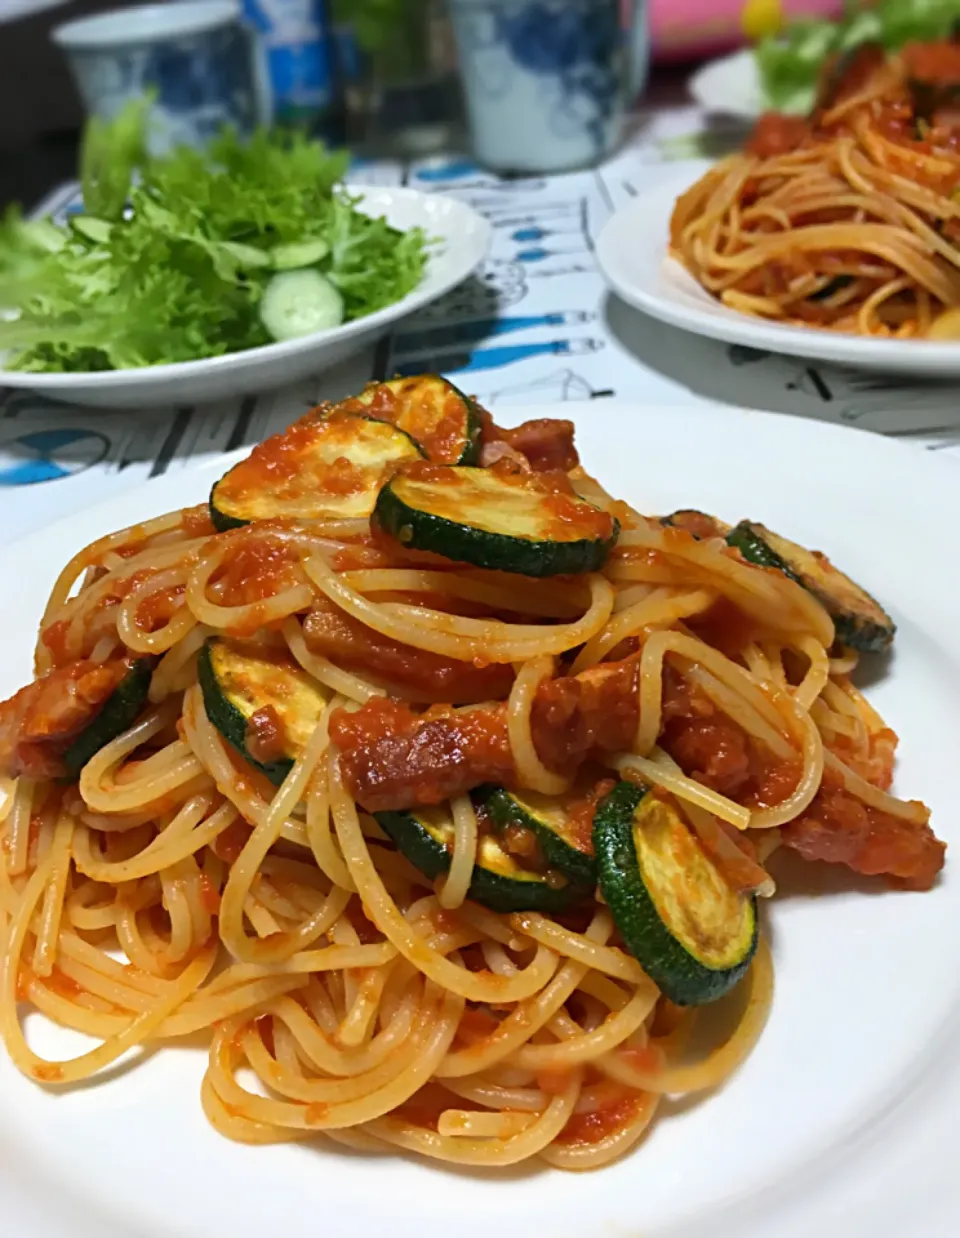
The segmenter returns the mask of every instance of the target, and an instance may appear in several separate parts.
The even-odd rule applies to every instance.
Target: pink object
[[[781,13],[786,21],[799,17],[836,18],[842,13],[842,0],[778,0],[731,0],[649,0],[653,58],[658,62],[701,58],[731,50],[747,42],[744,29],[744,10],[758,8]]]

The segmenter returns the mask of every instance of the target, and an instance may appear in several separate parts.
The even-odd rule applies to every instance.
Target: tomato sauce
[[[499,1029],[499,1022],[490,1014],[486,1011],[478,1008],[466,1007],[461,1017],[453,1045],[454,1050],[475,1045],[486,1041]]]
[[[266,535],[248,538],[231,553],[214,579],[219,603],[225,607],[246,606],[268,599],[298,583],[296,567],[300,559],[296,549]]]
[[[803,118],[784,115],[776,112],[767,112],[759,118],[746,145],[746,150],[762,159],[770,159],[796,150],[812,136],[812,131],[808,122]]]
[[[285,755],[288,747],[288,740],[284,723],[277,710],[273,705],[268,704],[255,711],[248,720],[244,737],[244,744],[251,757],[257,762],[266,763],[277,761]]]
[[[360,492],[365,488],[367,480],[367,471],[353,464],[347,457],[341,456],[332,461],[324,470],[323,479],[323,492],[331,497],[344,498]]]
[[[181,606],[185,592],[185,585],[180,585],[156,591],[145,598],[137,607],[136,619],[139,627],[146,632],[152,632],[166,625]]]
[[[512,666],[497,664],[479,666],[411,647],[376,632],[329,603],[318,603],[305,619],[303,628],[305,641],[310,650],[333,661],[338,666],[376,675],[393,685],[415,689],[437,703],[463,704],[504,697],[509,693],[514,677]]]
[[[208,504],[202,504],[184,510],[181,517],[181,527],[186,535],[191,539],[216,535],[216,530],[211,522]]]
[[[205,911],[212,916],[218,914],[221,900],[220,893],[210,878],[206,873],[201,873],[199,881],[200,901]]]
[[[71,977],[67,976],[59,967],[54,967],[50,975],[43,980],[44,985],[53,992],[68,999],[74,999],[84,991],[82,986]]]
[[[274,435],[254,447],[249,457],[235,468],[230,488],[231,496],[277,488],[282,482],[295,480],[303,468],[303,457],[322,433],[324,423],[311,412],[280,433]]]
[[[591,1113],[573,1114],[557,1138],[558,1143],[565,1146],[578,1145],[594,1145],[627,1128],[651,1104],[651,1099],[647,1093],[633,1093],[612,1104]]]
[[[217,836],[213,844],[213,850],[220,859],[229,864],[233,864],[238,859],[252,832],[252,827],[244,820],[239,818]]]
[[[908,76],[919,81],[960,87],[960,44],[944,41],[927,43],[910,43],[901,49],[900,55]]]
[[[359,896],[353,895],[350,900],[346,910],[347,918],[359,937],[361,944],[376,944],[384,940],[382,935],[376,925],[367,915],[362,901]]]
[[[63,1069],[59,1064],[53,1063],[40,1063],[32,1067],[32,1073],[35,1079],[42,1083],[54,1083],[63,1080]]]

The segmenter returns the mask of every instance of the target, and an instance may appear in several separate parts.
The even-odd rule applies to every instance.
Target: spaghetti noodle
[[[0,899],[4,943],[0,1027],[9,1056],[26,1076],[53,1087],[86,1081],[134,1048],[206,1033],[210,1048],[200,1096],[209,1121],[227,1137],[253,1143],[320,1137],[365,1150],[403,1149],[448,1162],[492,1168],[535,1158],[572,1171],[606,1165],[642,1139],[664,1095],[705,1091],[731,1075],[761,1033],[773,992],[771,958],[762,938],[739,989],[734,1033],[699,1058],[685,1053],[696,1008],[669,1000],[621,931],[630,899],[598,898],[594,878],[577,887],[577,865],[594,864],[591,831],[617,785],[664,812],[728,904],[743,908],[775,890],[766,862],[779,845],[924,889],[944,859],[923,807],[889,794],[894,737],[849,681],[858,655],[835,645],[834,620],[818,597],[785,573],[751,564],[705,516],[699,526],[644,517],[606,494],[568,455],[562,468],[544,467],[564,422],[504,433],[485,417],[480,463],[617,519],[620,538],[601,569],[539,580],[418,553],[364,518],[264,519],[216,532],[204,507],[168,514],[103,538],[76,555],[57,580],[41,625],[34,683],[0,708],[0,765],[4,774]],[[493,781],[546,819],[565,804],[571,867],[558,875],[536,829],[501,822],[478,788]],[[212,693],[226,681],[215,650],[248,658],[271,695],[235,734]],[[70,1060],[44,1061],[27,1044],[21,1021],[29,1008],[98,1042]],[[394,841],[395,815],[421,811],[448,831],[442,873]],[[515,911],[483,904],[512,879],[542,902]],[[253,453],[266,487],[274,483],[287,439],[281,436]],[[146,657],[149,685],[127,720],[116,704]],[[288,710],[294,693],[307,725],[295,743]],[[506,864],[477,880],[490,849]],[[101,740],[76,756],[93,726]]]
[[[886,58],[881,48],[868,44],[827,69],[818,107],[808,121],[771,113],[761,118],[746,149],[720,162],[677,201],[671,223],[671,252],[706,290],[732,309],[781,322],[890,338],[957,338],[960,301],[960,231],[958,115],[954,100],[960,92],[960,45],[908,45],[898,56]]]

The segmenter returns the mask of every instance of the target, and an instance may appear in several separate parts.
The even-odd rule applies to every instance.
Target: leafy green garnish
[[[9,211],[0,223],[0,308],[18,315],[0,323],[0,349],[9,350],[7,367],[38,372],[103,370],[155,365],[215,356],[271,342],[257,314],[262,293],[274,270],[272,251],[282,246],[309,245],[317,269],[341,291],[348,321],[397,302],[420,283],[426,260],[426,238],[419,228],[403,233],[358,211],[356,199],[340,186],[348,160],[300,134],[259,132],[246,142],[225,130],[204,153],[182,147],[164,159],[148,160],[142,143],[147,106],[137,103],[109,124],[91,122],[85,134],[81,165],[86,214],[61,227],[48,220],[24,221],[18,211]]]
[[[133,172],[146,160],[145,123],[151,100],[149,95],[132,102],[110,122],[94,116],[88,122],[81,151],[80,180],[85,210],[93,216],[109,221],[120,219],[125,208]]]
[[[897,50],[910,40],[936,40],[948,36],[960,16],[960,0],[848,0],[843,17],[838,21],[803,19],[791,23],[777,34],[761,40],[754,50],[766,106],[789,113],[806,114],[814,106],[821,68],[828,57],[868,41],[880,41],[889,51]]]

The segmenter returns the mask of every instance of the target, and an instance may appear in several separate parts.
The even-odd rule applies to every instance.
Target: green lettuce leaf
[[[893,52],[911,40],[934,40],[946,37],[960,18],[960,0],[878,0],[874,3],[849,3],[840,21],[805,19],[792,22],[777,34],[761,40],[754,50],[766,107],[794,114],[806,114],[814,104],[821,69],[828,56],[876,39]]]

